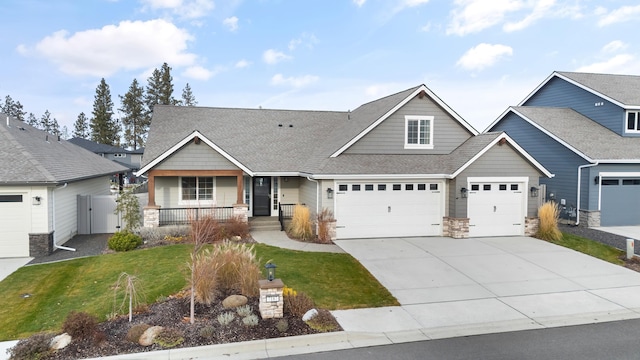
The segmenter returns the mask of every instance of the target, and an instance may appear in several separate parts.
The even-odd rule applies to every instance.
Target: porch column
[[[152,170],[148,172],[148,207],[156,207],[155,200],[155,172],[156,171]]]
[[[236,204],[242,204],[244,203],[243,192],[244,194],[243,187],[244,184],[243,179],[243,175],[241,172],[240,174],[236,176],[237,180],[237,199]]]

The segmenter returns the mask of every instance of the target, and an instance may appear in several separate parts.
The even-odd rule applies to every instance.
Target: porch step
[[[250,230],[255,231],[280,231],[280,224],[277,217],[253,217],[249,219]]]

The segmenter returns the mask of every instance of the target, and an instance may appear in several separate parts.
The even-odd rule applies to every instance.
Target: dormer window
[[[433,126],[434,116],[405,116],[405,142],[404,149],[433,149]]]
[[[640,112],[638,111],[628,111],[627,113],[626,130],[627,133],[640,133]]]

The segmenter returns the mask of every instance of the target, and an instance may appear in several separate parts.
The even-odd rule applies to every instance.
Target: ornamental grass
[[[539,224],[539,228],[536,234],[536,237],[549,241],[558,241],[562,239],[562,234],[558,227],[559,211],[557,204],[550,202],[546,202],[538,208]]]

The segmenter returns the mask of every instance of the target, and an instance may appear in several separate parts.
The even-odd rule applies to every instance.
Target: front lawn
[[[624,253],[620,250],[602,243],[565,232],[559,241],[549,241],[555,244],[569,248],[577,251],[597,258],[617,265],[623,265],[626,263],[620,258]]]
[[[22,338],[34,333],[46,330],[58,330],[70,311],[85,311],[95,315],[102,321],[114,310],[114,294],[113,287],[122,271],[140,277],[147,303],[152,303],[157,299],[177,292],[185,287],[186,266],[190,251],[190,245],[173,245],[66,261],[62,262],[23,267],[0,283],[0,341]],[[255,250],[262,264],[271,259],[277,266],[277,275],[286,285],[311,296],[319,308],[338,309],[398,305],[396,299],[370,275],[366,269],[348,254],[312,253],[287,250],[256,243]]]

